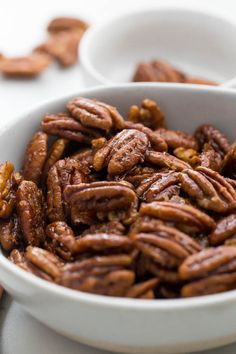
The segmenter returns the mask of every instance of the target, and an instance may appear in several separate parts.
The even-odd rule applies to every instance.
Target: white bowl
[[[93,27],[85,34],[80,47],[80,56],[86,85],[122,83],[131,81],[136,67],[139,62],[162,58],[190,74],[223,83],[236,76],[236,27],[228,19],[195,10],[152,8],[122,15],[98,26]]]
[[[114,351],[134,353],[183,353],[215,347],[235,341],[236,335],[236,290],[215,295],[185,299],[163,300],[143,300],[116,298],[94,295],[72,290],[55,285],[34,276],[17,267],[0,254],[0,282],[16,301],[22,305],[24,309],[34,317],[51,328],[68,337],[89,345]],[[206,122],[214,124],[232,139],[235,137],[236,94],[233,90],[203,86],[160,84],[126,84],[109,87],[100,87],[84,91],[78,92],[77,95],[98,99],[116,105],[121,113],[125,115],[130,105],[135,103],[139,104],[143,98],[148,97],[157,101],[166,115],[169,126],[191,132],[200,124]],[[59,112],[64,110],[65,104],[72,96],[44,103],[17,118],[14,123],[0,131],[0,161],[10,160],[15,163],[16,169],[20,167],[26,145],[32,133],[36,131],[45,112]]]

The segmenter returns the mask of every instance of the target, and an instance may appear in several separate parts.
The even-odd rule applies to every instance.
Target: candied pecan
[[[144,262],[145,270],[145,271],[157,277],[161,282],[171,284],[178,284],[181,280],[178,274],[177,270],[173,269],[168,269],[164,267],[163,267],[159,264],[156,263],[150,259],[149,259]]]
[[[63,197],[63,193],[67,185],[79,184],[86,181],[86,178],[82,171],[78,162],[69,158],[65,158],[67,159],[57,161],[51,168],[49,171],[47,181],[48,192],[47,193],[47,216],[51,222],[56,221],[65,221],[69,214],[69,210],[68,206]]]
[[[47,155],[45,163],[43,168],[42,179],[43,183],[45,181],[49,170],[56,162],[62,158],[63,154],[68,143],[68,140],[61,138],[58,139],[57,138],[51,147],[50,150]]]
[[[71,155],[71,158],[79,162],[81,169],[85,175],[89,175],[90,174],[93,167],[93,165],[94,153],[92,149],[88,148],[80,150],[79,151]]]
[[[38,185],[39,185],[42,173],[43,168],[46,158],[47,154],[47,150],[48,136],[43,132],[38,132],[34,134],[29,143],[26,150],[25,155],[22,171],[23,175],[26,180],[32,181]]]
[[[183,131],[171,130],[162,128],[157,130],[157,131],[160,135],[166,142],[169,148],[175,149],[179,147],[182,147],[188,149],[192,149],[196,150],[198,149],[198,145],[196,140],[194,136]]]
[[[147,151],[146,156],[146,161],[156,166],[161,167],[166,167],[170,169],[171,170],[177,171],[181,171],[185,169],[191,168],[191,166],[187,163],[165,152],[149,151]]]
[[[223,175],[224,175],[231,178],[236,179],[236,140],[230,147],[229,151],[228,151],[224,157],[223,162],[222,171]]]
[[[150,279],[141,283],[135,284],[129,288],[127,292],[125,295],[126,297],[133,298],[154,298],[154,294],[153,291],[157,286],[159,284],[159,280],[157,278],[154,278]]]
[[[6,58],[5,59],[1,65],[1,73],[6,76],[9,77],[34,77],[38,75],[44,70],[48,67],[51,62],[51,61],[50,57],[46,54],[40,53],[34,53],[32,54],[24,57]]]
[[[26,244],[37,246],[44,240],[44,226],[45,222],[44,217],[44,211],[42,193],[37,187],[35,183],[31,181],[22,181],[18,188],[16,196],[16,205],[22,232]]]
[[[0,224],[0,241],[1,245],[4,250],[9,251],[18,246],[19,244],[21,233],[19,225],[18,218],[16,214],[13,214],[10,219],[11,220],[3,221]]]
[[[230,145],[226,137],[217,129],[211,125],[207,124],[206,124],[199,126],[195,133],[195,136],[201,148],[205,143],[209,143],[221,156],[224,156],[229,150]]]
[[[220,85],[217,82],[210,80],[188,75],[185,79],[185,83],[194,84],[206,85],[215,86]]]
[[[145,134],[137,130],[131,129],[127,129],[129,130],[124,130],[119,133],[113,138],[102,148],[97,151],[94,156],[94,160],[93,165],[95,170],[98,171],[107,166],[108,173],[112,175],[118,175],[130,170],[133,167],[144,160],[145,154],[147,149],[149,145],[149,140]]]
[[[231,214],[222,219],[217,222],[215,230],[209,235],[209,239],[211,244],[214,245],[218,245],[222,243],[226,240],[236,237],[236,214]]]
[[[168,147],[165,141],[160,135],[157,131],[155,132],[150,129],[142,124],[129,122],[130,121],[126,121],[125,124],[126,129],[135,129],[147,135],[148,138],[150,142],[152,148],[156,151],[167,151]]]
[[[81,143],[90,143],[93,138],[99,137],[99,132],[94,129],[90,129],[85,127],[76,120],[65,113],[60,113],[58,114],[46,114],[43,119],[41,123],[41,127],[44,132],[50,135],[58,136],[63,138]]]
[[[203,147],[203,150],[199,157],[200,159],[200,165],[204,167],[209,168],[213,170],[218,172],[221,170],[222,164],[222,159],[220,153],[215,150],[212,146],[213,145],[205,143]]]
[[[113,128],[118,129],[122,129],[124,126],[124,120],[115,107],[111,106],[99,101],[93,100],[86,98],[78,97],[68,102],[67,107],[72,116],[85,126],[94,128],[104,130],[108,132]]]
[[[105,233],[110,234],[124,235],[125,233],[125,229],[124,225],[120,222],[116,220],[113,220],[108,222],[95,224],[90,226],[90,227],[83,232],[82,232],[81,236],[84,236],[90,234]]]
[[[121,220],[125,223],[130,223],[136,214],[137,204],[137,196],[128,183],[100,181],[102,182],[95,182],[87,184],[83,183],[76,185],[67,186],[64,192],[65,199],[71,206],[74,211],[74,222],[82,222],[87,223],[87,221],[83,219],[84,212],[91,213],[99,218],[106,216],[109,218]],[[93,218],[91,224],[97,220]]]
[[[0,164],[0,218],[9,218],[12,213],[15,203],[14,176],[13,172],[14,168],[13,164],[9,162],[4,162],[6,163]]]
[[[172,222],[178,226],[184,225],[191,226],[195,228],[200,231],[210,231],[215,227],[215,223],[213,219],[198,209],[190,205],[178,204],[171,202],[153,202],[146,204],[142,202],[140,209],[140,214],[160,219],[161,220]]]
[[[134,105],[130,107],[128,114],[128,119],[130,122],[137,123],[141,123],[146,126],[154,130],[166,126],[164,114],[161,112],[160,108],[155,101],[148,99],[144,99],[142,102],[140,109],[138,106]]]
[[[81,29],[85,31],[88,27],[88,24],[82,20],[78,18],[64,17],[57,17],[50,21],[47,28],[48,32],[53,32],[53,33],[62,31],[76,29],[81,30]]]
[[[25,257],[24,252],[23,252],[18,249],[13,249],[10,254],[8,258],[9,258],[9,259],[12,263],[17,264],[21,263],[25,261]]]
[[[193,149],[188,149],[181,147],[177,147],[173,152],[173,153],[178,159],[182,160],[187,163],[193,167],[195,167],[200,164],[200,158],[197,151]]]
[[[138,187],[143,180],[146,180],[154,175],[157,171],[157,170],[151,167],[143,166],[145,167],[141,166],[138,165],[136,166],[125,174],[126,175],[121,176],[121,179],[123,179],[128,182],[134,185],[134,187]]]

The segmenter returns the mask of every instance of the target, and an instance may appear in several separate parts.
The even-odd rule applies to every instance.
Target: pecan
[[[44,164],[46,159],[47,151],[48,135],[43,132],[38,132],[34,134],[29,143],[26,150],[25,155],[22,171],[23,175],[26,180],[32,181],[38,185],[39,185],[41,177]]]
[[[56,139],[52,146],[51,146],[50,150],[47,155],[45,163],[43,168],[42,179],[43,183],[46,180],[48,172],[53,165],[59,160],[61,159],[65,151],[65,149],[68,143],[68,140],[62,138],[60,139]]]
[[[153,176],[157,171],[157,170],[151,167],[144,166],[144,167],[137,165],[123,176],[122,175],[121,180],[122,178],[126,181],[134,185],[134,187],[138,187],[144,179],[145,180],[146,180]]]
[[[67,186],[64,192],[65,199],[75,211],[75,222],[83,221],[83,213],[86,212],[91,213],[99,218],[104,216],[108,216],[108,218],[112,218],[123,220],[124,223],[130,223],[136,213],[137,205],[137,197],[135,193],[128,184],[116,182],[110,182],[102,181],[100,182],[94,182],[89,184],[83,183],[76,185]]]
[[[193,167],[195,167],[201,163],[200,158],[197,151],[193,149],[188,149],[181,147],[177,147],[173,152],[173,153],[178,159],[182,160],[187,163]]]
[[[201,153],[199,157],[200,159],[200,165],[204,167],[209,168],[213,170],[218,172],[221,170],[222,164],[222,159],[220,153],[215,150],[212,146],[211,144],[204,144],[202,153]]]
[[[81,30],[81,29],[85,31],[88,27],[88,24],[82,20],[77,18],[65,17],[57,17],[50,21],[47,28],[48,32],[54,32],[52,33],[63,31],[75,29]]]
[[[142,123],[143,125],[148,127],[154,130],[165,126],[166,125],[164,116],[156,102],[149,99],[144,99],[142,102],[140,109],[138,106],[134,105],[130,107],[128,114],[128,119],[130,122],[137,123]]]
[[[109,234],[124,235],[125,233],[125,228],[122,223],[116,220],[113,220],[108,222],[102,223],[100,223],[92,225],[81,234],[81,236],[84,236],[90,234],[104,233]]]
[[[202,147],[205,143],[209,143],[221,156],[224,156],[229,150],[230,146],[228,141],[226,137],[217,129],[211,125],[205,124],[201,126],[196,130],[195,135],[200,147]]]
[[[192,167],[187,163],[165,152],[149,151],[147,151],[146,156],[146,161],[156,166],[161,167],[166,167],[171,170],[177,171],[181,171],[188,168]]]
[[[171,284],[177,284],[181,282],[180,278],[176,269],[169,269],[161,266],[161,265],[154,262],[150,259],[145,259],[144,265],[146,273],[147,272],[153,275],[158,278],[161,282]]]
[[[209,239],[211,244],[214,245],[218,245],[231,238],[234,238],[236,235],[236,214],[231,214],[222,219],[217,222],[215,230],[209,235]]]
[[[32,54],[24,57],[6,58],[4,60],[1,64],[1,73],[6,76],[9,77],[34,77],[38,75],[44,70],[48,67],[51,62],[51,61],[50,57],[46,54],[40,53],[34,53]]]
[[[25,257],[24,252],[23,252],[18,249],[13,249],[10,254],[8,258],[9,258],[9,260],[15,264],[17,264],[21,263],[25,261]]]
[[[35,183],[31,181],[22,181],[17,191],[16,198],[16,205],[22,232],[26,244],[37,246],[44,240],[44,226],[45,222],[44,217],[44,211],[42,195],[41,191],[37,187]]]
[[[222,173],[226,176],[231,178],[236,179],[236,140],[230,147],[229,151],[228,151],[224,157],[223,162],[222,169]]]
[[[146,135],[143,133],[133,129],[124,130],[119,133],[107,143],[104,147],[100,149],[95,153],[93,165],[95,170],[98,171],[107,166],[108,173],[112,175],[118,175],[123,173],[129,170],[139,163],[143,161],[145,156],[146,151],[149,145],[149,141]]]
[[[44,118],[41,123],[41,127],[44,132],[50,135],[58,136],[66,139],[75,141],[81,143],[90,143],[92,139],[93,139],[99,136],[99,133],[94,129],[90,129],[85,127],[73,118],[64,113],[60,113],[58,114],[46,114]]]
[[[80,166],[78,162],[69,158],[65,158],[67,159],[57,161],[51,168],[48,174],[47,183],[48,190],[47,195],[47,207],[48,205],[47,214],[48,217],[51,222],[56,221],[65,221],[69,216],[69,210],[68,206],[63,197],[63,193],[67,185],[71,185],[80,183],[86,181],[86,177],[81,171]]]
[[[193,76],[187,76],[185,80],[185,83],[194,84],[206,85],[215,86],[220,85],[217,82],[210,80],[197,77]]]
[[[19,244],[21,233],[18,220],[17,215],[13,214],[10,220],[0,222],[0,241],[1,245],[4,250],[9,251],[18,246],[19,246]]]
[[[9,162],[4,162],[6,163],[0,164],[0,218],[9,218],[12,213],[13,209],[15,205],[14,176],[13,172],[14,168],[13,164]]]
[[[162,128],[157,130],[157,131],[160,135],[166,142],[169,148],[175,149],[181,147],[185,148],[186,149],[192,149],[196,150],[198,149],[198,145],[196,140],[194,136],[182,131],[172,130]]]
[[[150,279],[141,283],[135,284],[134,285],[130,287],[125,295],[126,297],[133,298],[149,298],[153,299],[154,298],[154,294],[153,291],[157,286],[159,284],[159,280],[157,278],[154,278]]]
[[[199,231],[210,231],[215,227],[215,223],[213,219],[198,209],[190,205],[178,204],[171,202],[152,202],[147,204],[142,203],[140,209],[140,214],[156,218],[162,220],[171,222],[179,226],[184,225],[196,228]]]
[[[87,98],[77,97],[69,102],[67,105],[67,108],[74,118],[78,120],[82,124],[85,126],[94,128],[104,130],[108,132],[113,128],[118,129],[122,129],[124,126],[124,120],[115,107],[111,106],[99,101],[93,100]]]

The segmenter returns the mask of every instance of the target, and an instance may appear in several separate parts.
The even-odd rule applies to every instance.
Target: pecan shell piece
[[[217,222],[215,230],[209,235],[209,240],[212,246],[213,245],[218,245],[229,239],[234,238],[236,235],[236,214],[230,214]]]
[[[189,168],[191,169],[191,166],[187,163],[177,158],[176,157],[165,152],[149,151],[147,151],[145,160],[150,163],[156,166],[161,167],[165,167],[171,170],[178,171],[182,171]]]
[[[113,107],[102,102],[81,97],[77,97],[69,102],[68,101],[67,108],[73,117],[78,120],[81,124],[88,127],[93,128],[104,130],[108,132],[112,129],[122,129],[124,126],[124,120],[115,107]]]
[[[132,129],[127,129],[129,130],[124,130],[119,133],[100,149],[95,153],[93,164],[95,170],[99,171],[106,166],[110,175],[118,175],[128,171],[139,163],[144,161],[145,154],[147,149],[149,145],[149,141],[146,135],[138,130]]]
[[[231,178],[236,179],[236,140],[230,147],[229,151],[227,153],[224,157],[222,167],[222,174],[226,176]]]
[[[21,230],[20,230],[18,218],[16,214],[13,214],[10,219],[11,220],[3,221],[0,224],[0,242],[3,249],[7,251],[10,251],[19,246],[21,235]]]
[[[47,134],[43,132],[38,132],[34,134],[27,147],[25,154],[24,162],[22,168],[22,172],[25,180],[28,180],[33,182],[39,185],[43,169],[47,154],[47,150],[48,138]]]
[[[14,165],[11,163],[7,161],[7,162],[0,164],[0,218],[7,218],[11,216],[13,209],[15,205],[15,199],[14,181],[15,183],[14,176]]]
[[[185,148],[186,149],[191,149],[198,150],[198,145],[196,140],[194,136],[183,131],[171,130],[162,128],[157,130],[157,131],[167,144],[169,148],[174,149],[181,147]]]

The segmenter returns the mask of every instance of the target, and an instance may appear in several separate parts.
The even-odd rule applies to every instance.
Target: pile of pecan
[[[78,97],[67,103],[65,112],[45,115],[41,123],[41,130],[35,133],[27,147],[21,172],[15,172],[13,164],[8,161],[0,165],[0,240],[2,248],[12,262],[29,272],[51,282],[81,291],[105,295],[148,299],[188,297],[222,292],[236,288],[236,143],[231,145],[221,131],[209,124],[200,125],[193,135],[167,128],[165,117],[156,103],[149,99],[143,100],[141,107],[132,105],[125,120],[116,108],[100,101]]]
[[[154,60],[150,62],[143,62],[138,64],[133,77],[132,81],[137,82],[164,82],[181,83],[198,84],[209,85],[213,86],[218,85],[216,82],[207,79],[189,75],[182,71],[174,67],[166,61],[157,59],[159,60]]]
[[[42,44],[33,50],[31,54],[26,56],[9,58],[0,53],[0,73],[7,77],[15,77],[19,78],[24,77],[35,77],[42,73],[52,62],[53,59],[57,60],[61,66],[66,67],[76,64],[78,57],[78,47],[81,39],[84,33],[88,28],[88,24],[78,18],[62,17],[58,17],[49,22],[47,29],[48,33],[48,37],[45,43]]]

